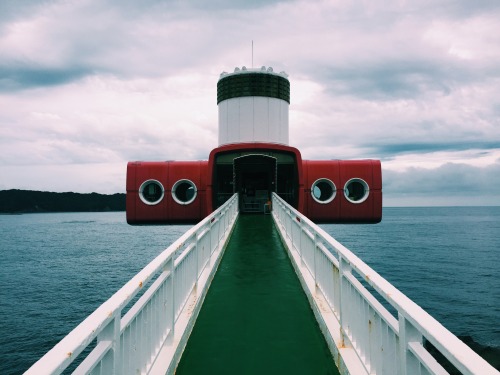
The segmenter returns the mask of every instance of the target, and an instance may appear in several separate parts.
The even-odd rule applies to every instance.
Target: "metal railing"
[[[351,348],[355,351],[357,359],[366,374],[399,374],[403,375],[424,374],[449,374],[424,346],[424,339],[431,343],[453,366],[463,374],[483,375],[500,373],[421,308],[383,278],[345,247],[304,216],[287,204],[277,195],[273,194],[273,216],[296,269],[303,284],[309,279],[311,301],[318,301],[318,294],[327,306],[317,306],[317,311],[323,316],[323,320],[329,319],[325,311],[334,317],[339,332],[324,332],[328,342],[334,342],[338,349],[332,349],[342,356],[342,348]],[[395,308],[394,316],[379,300]],[[379,299],[367,289],[373,288]],[[349,365],[345,364],[349,374]]]
[[[28,370],[26,374],[60,374],[89,347],[95,346],[75,370],[75,374],[131,374],[148,373],[158,362],[165,361],[164,355],[159,359],[159,352],[168,353],[169,360],[175,360],[175,356],[172,352],[177,351],[182,333],[177,331],[180,320],[196,319],[192,306],[201,302],[210,283],[209,275],[214,271],[238,213],[238,198],[235,193],[225,204],[188,231],[150,263],[108,300],[104,303]],[[131,308],[122,317],[122,310],[148,285],[150,285]],[[189,329],[190,325],[184,321],[178,331]],[[172,371],[171,362],[163,365],[165,371]]]

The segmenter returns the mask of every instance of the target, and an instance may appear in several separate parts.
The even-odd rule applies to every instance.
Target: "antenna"
[[[253,67],[253,39],[252,41],[252,69]]]

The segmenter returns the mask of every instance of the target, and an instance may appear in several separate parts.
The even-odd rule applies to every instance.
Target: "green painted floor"
[[[215,276],[175,374],[339,374],[332,357],[277,232],[270,215],[240,215],[218,270]]]

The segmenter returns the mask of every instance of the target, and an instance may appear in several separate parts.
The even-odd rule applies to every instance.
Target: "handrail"
[[[160,350],[172,340],[176,323],[192,291],[196,289],[201,276],[211,265],[211,257],[216,251],[220,251],[235,221],[238,211],[238,197],[236,193],[226,203],[184,234],[160,254],[49,351],[28,370],[25,374],[61,374],[92,343],[97,340],[96,346],[77,368],[74,373],[131,374],[148,372],[153,365]],[[122,310],[151,282],[150,286],[122,318]]]
[[[368,374],[448,374],[423,345],[423,338],[427,340],[463,374],[472,375],[500,374],[500,373],[420,307],[387,281],[344,246],[307,218],[285,202],[277,194],[273,193],[273,215],[284,238],[314,281],[315,289],[322,294],[340,326],[341,336],[341,346],[353,348]],[[397,317],[391,314],[374,295],[370,293],[363,283],[374,289],[380,297],[397,310]]]

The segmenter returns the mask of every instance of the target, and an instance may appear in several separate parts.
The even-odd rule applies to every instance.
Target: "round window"
[[[159,181],[151,179],[146,181],[142,183],[139,189],[139,196],[143,203],[150,205],[155,205],[159,203],[163,199],[164,195],[164,187]]]
[[[364,202],[368,198],[369,192],[369,187],[367,183],[363,180],[359,178],[353,178],[348,181],[345,185],[344,190],[344,194],[346,198],[349,202],[358,204]]]
[[[311,195],[315,201],[322,204],[326,204],[330,202],[335,198],[336,194],[336,187],[334,183],[330,180],[325,178],[322,178],[317,180],[312,184],[311,189]]]
[[[191,203],[195,200],[197,193],[196,185],[192,181],[185,179],[176,182],[172,189],[172,196],[174,200],[178,203],[182,205],[187,205]]]

